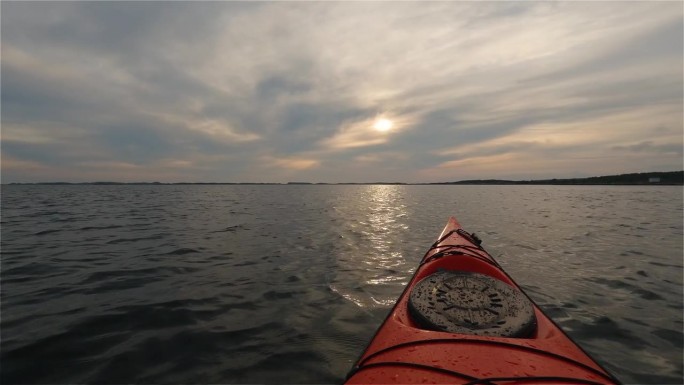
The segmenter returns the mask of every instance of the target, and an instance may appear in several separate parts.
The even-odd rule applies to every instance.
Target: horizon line
[[[657,171],[606,175],[585,177],[561,178],[529,179],[501,179],[497,178],[479,179],[471,179],[454,181],[424,182],[375,181],[371,182],[319,182],[299,181],[277,182],[172,182],[146,181],[131,182],[109,181],[84,181],[78,182],[58,181],[36,182],[0,182],[0,185],[127,185],[187,185],[191,184],[198,185],[374,185],[433,185],[456,184],[494,184],[498,182],[509,184],[517,184],[552,182],[558,183],[565,181],[571,181],[580,182],[584,180],[593,180],[603,178],[622,178],[660,174],[671,174],[684,173],[684,169],[674,171]],[[629,183],[632,184],[641,184],[639,183]]]

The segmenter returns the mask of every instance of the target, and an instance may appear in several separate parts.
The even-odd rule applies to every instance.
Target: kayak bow
[[[438,239],[427,252],[412,278],[366,349],[347,376],[347,384],[446,383],[477,384],[619,384],[618,380],[602,367],[577,345],[533,302],[501,267],[480,245],[481,241],[475,235],[465,232],[453,216]]]

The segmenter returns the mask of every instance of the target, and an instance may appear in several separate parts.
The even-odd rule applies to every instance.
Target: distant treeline
[[[684,171],[674,171],[672,172],[659,172],[637,173],[583,178],[561,179],[529,180],[503,180],[497,179],[475,180],[469,180],[450,182],[424,183],[380,182],[356,183],[322,183],[300,182],[288,182],[289,185],[362,185],[378,184],[391,185],[684,185]],[[15,183],[9,184],[28,185],[281,185],[284,183],[250,183],[228,182],[183,182],[173,183],[151,182],[113,182],[103,181],[101,182],[83,182],[79,183],[61,182]]]
[[[8,183],[11,185],[278,185],[283,183],[265,183],[249,182],[245,183],[237,182],[174,182],[170,183],[160,182],[125,182],[103,181],[96,182],[46,182],[24,183]]]
[[[684,171],[674,171],[672,172],[659,172],[635,173],[584,178],[560,179],[530,180],[515,181],[509,180],[498,180],[494,179],[484,180],[469,180],[443,183],[446,184],[508,185],[684,185]]]

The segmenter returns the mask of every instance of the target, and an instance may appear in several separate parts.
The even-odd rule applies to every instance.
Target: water
[[[572,186],[186,186],[2,186],[2,235],[0,383],[336,383],[342,380],[407,282],[420,257],[442,229],[449,215],[455,214],[468,230],[477,232],[492,255],[575,340],[626,383],[682,383],[682,187]]]

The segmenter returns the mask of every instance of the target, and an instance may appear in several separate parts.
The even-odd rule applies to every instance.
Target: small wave
[[[86,284],[94,282],[100,282],[108,280],[113,278],[124,277],[136,276],[141,275],[152,275],[157,273],[159,269],[153,268],[146,269],[141,269],[119,270],[100,271],[90,274],[86,279],[81,282],[81,284]]]
[[[162,239],[164,235],[157,235],[148,237],[130,238],[118,238],[114,240],[107,242],[107,244],[132,243],[147,240],[155,240]]]
[[[551,305],[545,305],[547,306],[542,306],[543,309],[545,314],[556,321],[557,321],[562,318],[563,319],[568,318],[569,316],[567,312],[563,306]]]
[[[41,211],[36,213],[26,214],[23,216],[28,217],[40,217],[44,216],[61,215],[69,215],[73,213],[62,211]]]
[[[229,226],[225,228],[220,230],[212,231],[212,233],[232,232],[235,232],[239,230],[247,230],[245,226],[243,225],[236,225],[232,226]]]
[[[663,339],[671,344],[676,347],[681,347],[684,343],[684,334],[680,331],[668,329],[659,328],[651,332],[651,333]]]
[[[618,340],[622,343],[635,349],[642,349],[648,345],[646,341],[638,337],[629,330],[621,328],[615,321],[608,317],[604,316],[596,318],[593,322],[581,322],[575,319],[567,320],[561,324],[574,330],[573,335],[587,339],[605,339]]]
[[[35,280],[35,277],[31,276],[25,276],[23,277],[3,278],[2,282],[6,284],[13,283],[18,283],[25,282],[33,280]]]
[[[80,228],[79,230],[83,231],[94,230],[101,230],[114,229],[124,227],[120,225],[109,225],[107,226],[88,226]]]
[[[397,298],[392,297],[390,298],[378,299],[373,296],[370,296],[371,301],[380,307],[389,307],[393,306],[396,302]]]
[[[288,290],[284,291],[279,291],[272,290],[265,292],[262,296],[264,299],[269,300],[277,300],[282,299],[291,298],[297,294],[303,294],[303,292],[301,291],[292,291]]]
[[[317,372],[317,377],[321,378],[322,383],[328,382],[332,383],[340,381],[321,368],[325,367],[328,363],[324,356],[307,350],[302,351],[297,351],[276,353],[254,363],[246,369],[248,372],[259,373],[256,382],[267,383],[275,383],[280,382],[284,378],[297,375],[300,371]]]
[[[680,268],[678,269],[684,268],[684,266],[676,264],[669,264],[652,261],[649,261],[649,264],[662,267],[671,267]]]
[[[182,248],[166,253],[166,255],[183,255],[193,253],[200,253],[197,250],[189,248]]]
[[[335,286],[331,284],[331,285],[328,286],[331,291],[339,295],[345,299],[351,302],[362,308],[366,308],[367,306],[366,301],[364,301],[361,297],[357,296],[347,293],[342,292]]]
[[[23,275],[34,276],[43,275],[54,271],[56,269],[51,265],[36,262],[32,262],[21,266],[3,270],[2,275],[3,275],[3,279],[9,276],[19,275]]]
[[[4,349],[1,354],[3,365],[2,377],[3,383],[26,383],[26,378],[32,378],[30,382],[41,383],[50,383],[72,371],[85,370],[96,365],[92,358],[127,340],[132,332],[127,330],[115,334],[101,335],[90,335],[79,328],[70,328],[69,330],[47,337],[33,341],[27,344],[8,351]],[[40,370],[36,370],[35,362],[59,362],[59,365],[41,365]],[[79,341],[75,345],[74,341]]]
[[[93,288],[80,290],[80,293],[87,294],[87,295],[94,294],[94,295],[112,291],[116,292],[120,292],[125,290],[141,288],[155,281],[163,280],[163,277],[146,277],[132,278],[126,277],[128,278],[118,279],[114,281],[104,282]]]
[[[254,265],[260,263],[256,261],[251,261],[247,260],[249,261],[245,261],[231,265],[237,267],[245,266],[249,266]]]
[[[608,279],[602,278],[591,278],[587,280],[589,280],[609,287],[613,289],[624,289],[628,290],[634,294],[638,294],[641,298],[649,300],[663,300],[664,298],[658,294],[648,290],[644,289],[623,281],[619,280]]]
[[[40,236],[45,235],[53,233],[56,233],[62,231],[59,229],[54,229],[50,230],[44,230],[36,233],[33,235]]]
[[[331,284],[327,286],[331,291],[339,295],[343,298],[353,303],[359,307],[365,309],[372,309],[390,307],[395,303],[396,299],[395,297],[389,298],[377,298],[367,293],[359,294],[351,293],[338,289],[335,285]]]

